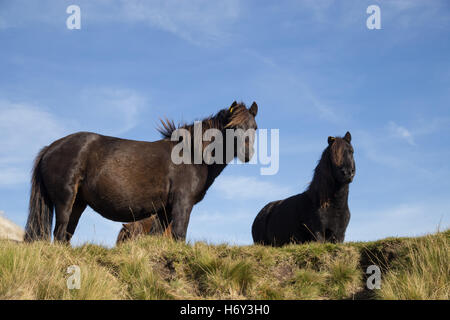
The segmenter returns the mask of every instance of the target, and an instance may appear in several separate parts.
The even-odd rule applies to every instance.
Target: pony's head
[[[243,162],[249,162],[254,153],[255,130],[257,129],[255,118],[259,108],[255,102],[248,109],[244,103],[238,103],[234,101],[229,108],[222,109],[216,115],[206,118],[201,121],[201,131],[196,135],[196,127],[195,123],[176,126],[173,121],[165,120],[161,120],[161,126],[157,129],[165,139],[171,139],[173,133],[176,133],[179,129],[183,129],[188,133],[195,148],[201,148],[199,152],[203,152],[206,147],[211,143],[212,139],[200,141],[194,139],[196,136],[201,138],[208,134],[207,130],[214,129],[214,131],[208,132],[212,135],[218,132],[221,134],[222,148],[224,158],[218,156],[220,163],[227,163],[237,156]]]
[[[232,129],[234,144],[234,157],[238,157],[239,161],[246,162],[250,161],[254,153],[255,132],[257,128],[257,124],[255,120],[258,110],[257,102],[253,102],[249,109],[247,108],[244,103],[237,103],[235,100],[230,107],[225,112],[228,120],[225,129]],[[231,136],[226,135],[229,139]]]
[[[332,173],[336,181],[341,184],[346,184],[351,183],[355,175],[355,163],[353,155],[354,150],[351,144],[351,136],[350,132],[347,132],[344,137],[328,137],[329,152],[330,156]]]

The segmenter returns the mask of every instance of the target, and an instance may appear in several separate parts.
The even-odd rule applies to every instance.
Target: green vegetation
[[[449,245],[450,241],[450,230],[443,232],[416,238],[391,238],[373,242],[336,244],[309,243],[302,245],[290,245],[280,248],[265,247],[257,245],[247,246],[212,245],[204,243],[187,244],[156,236],[147,236],[111,249],[89,244],[74,248],[65,245],[40,242],[28,244],[9,241],[0,241],[0,299],[450,299]],[[381,290],[367,290],[366,285],[367,275],[365,271],[370,264],[378,265],[382,269]],[[68,290],[66,283],[68,277],[67,268],[72,265],[78,265],[81,270],[81,289]]]

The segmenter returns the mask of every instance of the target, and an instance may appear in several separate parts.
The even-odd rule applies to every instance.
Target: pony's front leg
[[[314,233],[315,242],[316,241],[322,243],[326,242],[326,239],[325,232],[318,231]]]
[[[343,243],[345,238],[345,230],[342,232],[337,233],[335,237],[336,241],[335,243]]]
[[[189,221],[191,210],[192,212],[193,203],[187,199],[176,199],[172,207],[172,233],[173,237],[177,240],[185,240]]]

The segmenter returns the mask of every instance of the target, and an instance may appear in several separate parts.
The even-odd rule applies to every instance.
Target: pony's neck
[[[339,186],[335,192],[333,198],[332,196],[331,202],[334,208],[345,208],[348,204],[349,184],[343,184]]]
[[[222,164],[213,164],[207,165],[208,170],[208,174],[205,186],[205,190],[207,190],[212,184],[220,173],[224,170],[227,165],[226,163]]]
[[[306,192],[313,203],[315,207],[327,207],[331,205],[335,208],[342,208],[347,206],[348,195],[349,191],[349,184],[342,184],[337,182],[332,173],[331,161],[329,157],[329,148],[326,148],[315,170],[313,179],[309,187]]]
[[[349,184],[336,184],[336,183],[323,190],[313,190],[310,188],[306,191],[315,206],[317,207],[321,207],[325,208],[331,206],[334,208],[346,208],[348,201],[349,188]]]

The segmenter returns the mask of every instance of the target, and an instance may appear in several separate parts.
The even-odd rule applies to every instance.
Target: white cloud
[[[342,117],[335,111],[336,106],[329,103],[311,87],[310,82],[306,74],[293,73],[291,70],[282,66],[273,59],[263,55],[255,51],[246,49],[245,52],[265,65],[270,68],[270,77],[258,82],[261,85],[265,85],[272,91],[281,84],[281,90],[289,90],[288,95],[284,95],[288,100],[289,102],[296,101],[297,110],[301,110],[304,112],[310,112],[314,110],[316,115],[321,119],[325,120],[332,123],[337,123],[341,124],[346,122],[346,118]],[[270,79],[268,83],[265,83],[266,79]],[[291,108],[288,112],[292,112]]]
[[[347,232],[346,241],[374,240],[387,237],[402,236],[418,236],[427,233],[432,233],[438,230],[442,231],[450,227],[449,223],[450,203],[431,201],[427,203],[406,203],[390,207],[380,208],[373,210],[363,210],[351,209],[352,215]]]
[[[59,117],[42,107],[31,103],[18,103],[0,99],[0,186],[4,186],[28,183],[33,160],[41,148],[70,133],[81,131],[92,131],[105,134],[116,135],[123,134],[137,125],[140,111],[145,103],[146,99],[135,91],[126,89],[98,88],[81,91],[81,102],[74,119]]]
[[[425,2],[413,0],[392,0],[387,2],[386,2],[381,6],[382,14],[388,19],[403,28],[409,28],[412,26],[435,24],[439,25],[446,24],[450,21],[448,14],[442,14],[446,12],[448,4],[446,0],[441,0],[429,2]]]
[[[201,210],[197,212],[194,207],[193,213],[191,216],[187,235],[188,241],[194,242],[197,241],[202,241],[210,243],[218,243],[241,244],[252,244],[251,225],[256,214],[253,210],[233,209],[231,211]]]
[[[399,125],[392,121],[390,122],[389,123],[389,131],[390,129],[392,135],[395,137],[405,140],[408,144],[413,145],[415,145],[414,137],[410,131],[404,127]]]
[[[5,185],[14,185],[27,182],[30,180],[30,177],[27,170],[23,168],[11,167],[5,166],[7,167],[0,166],[0,186]]]
[[[371,132],[363,130],[358,130],[352,135],[353,139],[352,143],[355,148],[355,152],[362,152],[370,160],[375,163],[382,165],[396,168],[401,167],[405,162],[384,145],[386,141],[383,133],[379,134],[375,134]]]
[[[0,141],[0,186],[5,185],[11,185],[23,183],[29,181],[29,174],[32,164],[32,160],[37,153],[39,149],[67,133],[63,121],[47,111],[30,104],[19,103],[15,103],[8,101],[0,100]]]
[[[187,1],[179,0],[132,0],[112,1],[108,0],[96,1],[79,0],[76,4],[81,8],[82,29],[87,25],[96,23],[100,24],[123,23],[143,24],[171,33],[194,44],[203,45],[222,43],[230,36],[228,30],[240,16],[239,0],[191,0]],[[54,25],[58,24],[59,27],[65,27],[64,21],[68,16],[65,11],[67,4],[50,0],[33,3],[17,0],[0,10],[0,29],[4,28],[28,26],[36,23]]]
[[[309,10],[312,14],[312,17],[319,22],[327,22],[329,21],[326,16],[327,13],[335,2],[334,0],[323,0],[319,1],[315,0],[305,0],[299,3],[296,3],[296,5],[300,5],[303,9]]]
[[[86,119],[91,119],[92,123],[86,122],[82,123],[83,130],[89,129],[93,131],[98,130],[100,122],[104,134],[117,135],[122,134],[133,128],[138,124],[139,118],[139,113],[144,107],[147,99],[134,90],[119,88],[110,88],[104,87],[102,88],[92,88],[86,89],[81,92],[81,102],[82,104],[80,112],[84,117],[83,121],[89,121]]]
[[[411,0],[390,0],[380,2],[379,5],[381,9],[382,26],[385,20],[392,26],[397,26],[403,28],[408,28],[414,25],[449,23],[449,16],[445,14],[448,4],[446,0],[423,1]],[[350,1],[347,2],[335,0],[304,0],[299,2],[294,0],[292,3],[292,10],[299,10],[308,12],[308,17],[321,24],[332,25],[337,29],[343,26],[348,27],[357,23],[361,23],[363,17],[367,17],[365,10],[369,5],[378,4],[371,0],[359,1],[358,3]],[[336,10],[339,5],[340,10]]]
[[[0,130],[1,134],[4,138],[0,140],[0,148],[6,155],[10,155],[12,151],[16,151],[16,155],[19,149],[25,149],[21,146],[25,143],[41,144],[61,134],[65,131],[64,126],[59,119],[46,110],[27,103],[15,103],[8,101],[0,100]]]
[[[221,194],[225,199],[267,199],[265,198],[276,199],[285,197],[290,193],[290,189],[287,187],[283,187],[266,181],[262,181],[254,177],[238,176],[219,176],[211,188],[213,190]]]
[[[226,26],[231,24],[239,17],[239,5],[238,1],[232,0],[225,1],[195,0],[186,1],[168,0],[156,0],[150,1],[129,0],[121,2],[121,10],[124,14],[119,17],[127,21],[148,23],[150,25],[174,34],[184,39],[197,44],[213,42],[227,37]]]
[[[370,131],[366,130],[354,130],[352,145],[355,147],[356,153],[360,153],[373,163],[390,168],[389,170],[395,169],[397,171],[410,172],[414,172],[416,177],[431,178],[434,176],[434,172],[428,167],[424,166],[420,163],[422,152],[419,148],[404,148],[392,137],[395,137],[401,141],[407,138],[396,136],[389,134],[388,128],[384,128]]]
[[[221,225],[225,223],[234,223],[235,221],[239,221],[251,219],[255,218],[255,213],[250,211],[251,212],[246,212],[233,210],[232,212],[224,212],[212,211],[214,212],[209,211],[205,211],[197,212],[192,216],[195,221],[199,223],[212,223],[216,224]]]

